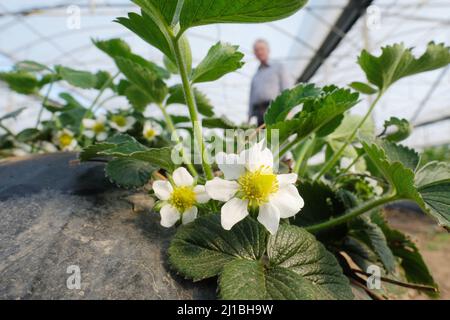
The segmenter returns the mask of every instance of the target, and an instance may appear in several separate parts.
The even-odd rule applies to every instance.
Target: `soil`
[[[450,234],[444,229],[440,227],[430,218],[424,215],[410,211],[389,210],[387,214],[389,225],[402,231],[413,239],[417,245],[435,280],[439,286],[440,294],[440,299],[446,300],[450,300],[450,270],[449,266],[450,256]],[[405,299],[412,299],[416,300],[429,299],[426,295],[422,294],[415,290],[411,290],[406,294]]]

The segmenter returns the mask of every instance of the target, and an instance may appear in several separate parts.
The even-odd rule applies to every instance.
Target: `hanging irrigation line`
[[[413,114],[413,115],[410,120],[411,123],[414,123],[422,111],[426,106],[428,102],[437,88],[438,86],[444,78],[446,74],[449,69],[448,65],[447,67],[442,70],[439,74],[435,81],[426,94]]]

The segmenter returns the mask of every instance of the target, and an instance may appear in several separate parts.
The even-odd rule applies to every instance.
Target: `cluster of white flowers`
[[[167,203],[161,208],[161,224],[166,227],[173,226],[181,217],[184,224],[195,219],[197,212],[196,203],[206,203],[210,198],[225,202],[221,209],[221,224],[224,229],[229,230],[237,223],[245,218],[252,212],[258,212],[258,220],[272,235],[277,232],[281,218],[289,218],[298,213],[305,204],[295,185],[297,174],[275,174],[273,168],[273,154],[268,148],[264,147],[264,140],[249,149],[238,154],[231,154],[219,153],[216,157],[216,162],[223,173],[225,179],[217,177],[207,182],[205,186],[194,185],[194,180],[185,168],[178,168],[173,175],[173,183],[166,181],[156,181],[153,186],[156,196]]]

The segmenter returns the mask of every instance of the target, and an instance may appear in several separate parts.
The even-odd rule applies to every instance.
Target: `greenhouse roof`
[[[252,44],[258,37],[269,40],[272,50],[272,59],[285,64],[293,79],[308,80],[322,85],[333,83],[344,86],[353,81],[363,81],[364,77],[356,62],[359,52],[365,48],[378,53],[381,46],[402,41],[408,46],[416,48],[417,53],[422,52],[429,41],[450,43],[450,2],[442,0],[382,0],[366,1],[330,0],[310,0],[306,8],[285,20],[259,25],[241,25],[231,24],[200,27],[187,31],[192,45],[194,64],[201,60],[211,45],[218,41],[228,42],[239,45],[242,52],[246,54],[244,67],[238,72],[229,75],[214,83],[202,84],[201,88],[213,102],[217,114],[224,115],[234,121],[241,122],[246,121],[250,80],[258,65],[252,54]],[[92,45],[91,38],[104,39],[119,37],[127,41],[136,52],[151,60],[162,63],[162,55],[123,27],[112,22],[115,18],[137,9],[127,0],[92,0],[88,1],[64,0],[19,1],[15,0],[2,0],[0,4],[0,70],[9,70],[16,61],[33,60],[52,65],[60,64],[78,69],[114,71],[114,64],[109,58]],[[380,129],[385,119],[391,116],[404,117],[419,127],[406,143],[419,148],[428,145],[450,142],[450,120],[442,120],[450,117],[450,73],[447,68],[406,79],[396,84],[384,98],[374,115],[374,119]],[[16,125],[17,130],[35,121],[38,101],[9,92],[2,84],[0,98],[0,114],[24,106],[28,107],[24,114],[25,120]],[[58,92],[70,90],[81,99],[91,100],[94,94],[88,90],[74,89],[61,85],[51,94],[57,96]],[[81,10],[80,28],[67,28],[74,4]],[[354,16],[347,13],[350,5],[364,2],[364,14],[368,4],[367,14],[360,17],[357,10]],[[115,98],[105,106],[112,109],[125,106],[127,101]],[[360,112],[367,108],[367,104],[363,103],[354,110]],[[157,115],[159,111],[149,108],[149,113]],[[336,40],[336,49],[331,45],[330,38]],[[181,112],[185,112],[184,108],[174,107]],[[323,51],[328,46],[330,52]]]

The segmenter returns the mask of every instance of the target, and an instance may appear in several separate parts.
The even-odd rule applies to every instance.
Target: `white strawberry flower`
[[[58,145],[61,150],[66,151],[70,151],[74,150],[77,146],[77,141],[74,134],[71,130],[67,129],[64,129],[58,132],[55,140],[55,144]]]
[[[107,134],[106,119],[104,116],[100,116],[96,119],[83,119],[83,126],[85,129],[82,133],[87,137],[92,139],[94,138],[98,141],[103,141],[107,139],[108,135]]]
[[[305,204],[295,185],[298,176],[292,173],[276,175],[273,171],[273,154],[269,149],[264,147],[264,140],[249,149],[238,154],[226,154],[222,152],[216,156],[216,160],[226,179],[217,178],[208,181],[205,186],[209,196],[213,199],[225,202],[221,210],[221,224],[224,229],[229,230],[237,223],[249,215],[249,209],[259,209],[258,220],[271,234],[275,234],[278,230],[280,218],[289,218],[298,213]]]
[[[184,167],[180,167],[174,171],[172,177],[173,183],[166,181],[162,181],[158,180],[153,183],[153,190],[158,198],[163,201],[163,205],[160,211],[161,217],[161,225],[168,228],[173,226],[181,218],[183,224],[186,224],[195,220],[198,212],[196,205],[208,202],[210,198],[206,192],[205,186],[199,185],[195,185],[194,179]]]
[[[158,124],[151,121],[146,121],[144,125],[143,132],[143,137],[149,141],[155,140],[154,139],[155,137],[161,134],[162,130],[161,126]]]
[[[130,116],[116,115],[112,115],[110,121],[110,126],[120,132],[125,132],[131,129],[137,120],[134,117]]]

